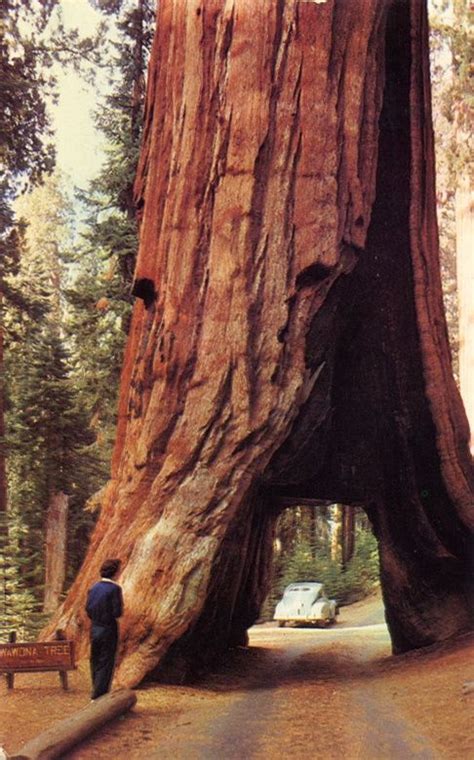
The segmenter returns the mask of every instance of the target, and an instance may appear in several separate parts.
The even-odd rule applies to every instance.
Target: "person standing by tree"
[[[91,646],[90,659],[92,683],[92,700],[96,699],[109,691],[113,673],[118,642],[118,627],[117,620],[123,613],[123,602],[121,586],[113,579],[118,575],[121,563],[119,559],[107,559],[101,566],[101,580],[93,585],[88,593],[86,611],[92,622],[90,637]]]

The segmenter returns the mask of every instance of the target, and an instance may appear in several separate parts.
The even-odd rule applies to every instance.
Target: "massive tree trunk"
[[[464,632],[471,624],[467,595],[470,537],[474,520],[466,419],[451,375],[438,270],[426,18],[421,0],[296,1],[161,0],[149,78],[144,141],[137,185],[141,219],[141,242],[135,277],[136,304],[123,372],[118,432],[112,475],[85,563],[55,623],[83,642],[87,628],[83,608],[86,591],[106,555],[122,557],[125,601],[119,682],[133,685],[167,658],[192,660],[243,640],[266,591],[277,504],[292,496],[366,504],[380,543],[384,595],[394,651],[420,646]]]

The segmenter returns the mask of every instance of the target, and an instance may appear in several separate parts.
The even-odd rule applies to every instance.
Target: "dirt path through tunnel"
[[[245,685],[217,710],[209,712],[207,707],[156,751],[152,758],[192,758],[198,760],[210,760],[251,758],[257,760],[292,757],[355,758],[402,760],[409,758],[432,760],[441,757],[428,736],[407,718],[393,700],[378,671],[377,658],[387,654],[387,634],[383,623],[359,628],[350,627],[331,631],[265,628],[252,631],[251,644],[258,647],[259,661],[250,666]]]

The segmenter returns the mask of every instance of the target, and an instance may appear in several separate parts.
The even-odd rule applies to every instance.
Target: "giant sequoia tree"
[[[126,604],[118,680],[135,684],[166,658],[191,659],[241,641],[266,592],[274,522],[283,499],[295,496],[365,504],[379,542],[386,613],[395,652],[448,638],[470,627],[468,578],[470,539],[474,518],[467,423],[451,374],[438,268],[426,16],[422,0],[285,0],[161,0],[149,74],[144,140],[136,187],[142,230],[134,290],[137,299],[123,371],[118,432],[111,478],[85,563],[55,623],[84,641],[87,628],[82,610],[86,591],[105,555],[121,556]]]

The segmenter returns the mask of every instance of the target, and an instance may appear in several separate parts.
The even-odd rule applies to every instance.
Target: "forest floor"
[[[380,598],[373,598],[340,610],[339,622],[330,629],[278,628],[273,622],[253,627],[250,632],[250,648],[237,650],[203,680],[190,686],[148,685],[138,691],[138,703],[132,712],[108,725],[67,756],[68,760],[277,760],[291,756],[297,760],[316,756],[321,760],[465,760],[473,755],[474,693],[462,695],[463,682],[474,680],[474,636],[467,636],[453,642],[392,658]],[[83,666],[70,676],[71,691],[62,693],[57,674],[17,675],[14,692],[7,692],[5,684],[1,683],[0,742],[8,752],[17,751],[26,740],[89,703],[89,685],[87,668]]]

